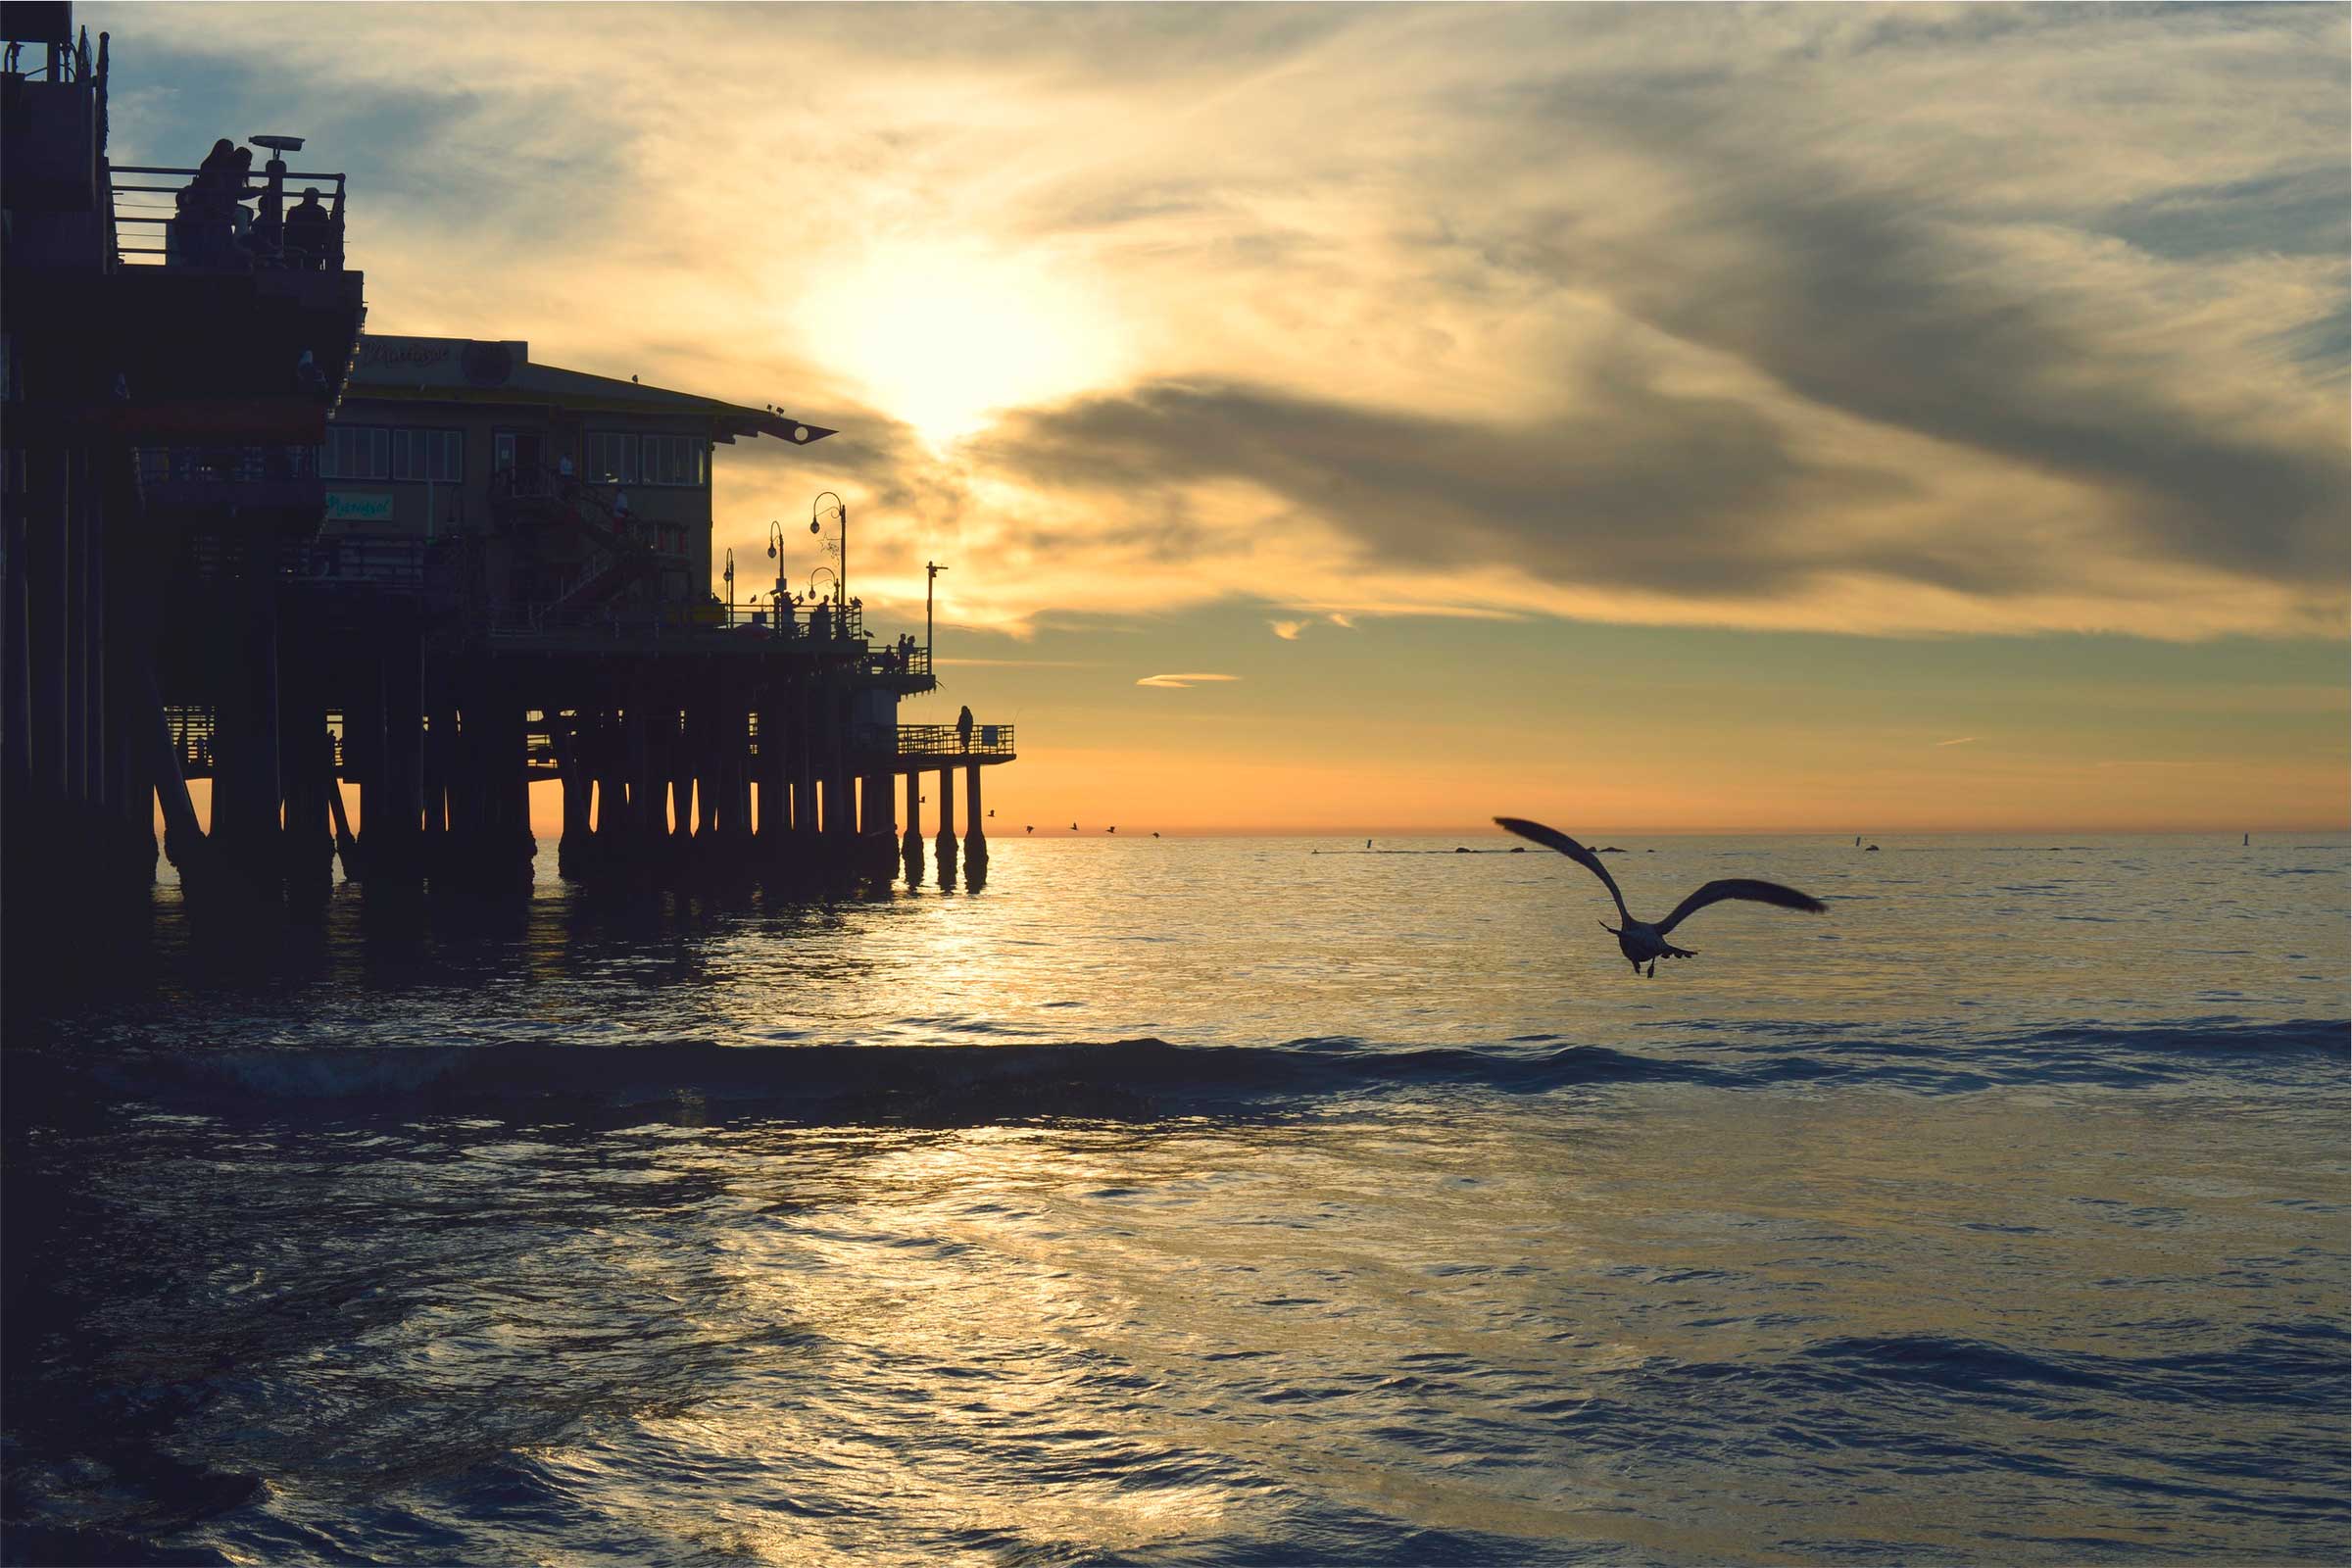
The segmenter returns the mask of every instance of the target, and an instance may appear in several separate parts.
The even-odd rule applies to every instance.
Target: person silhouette
[[[323,269],[332,228],[331,217],[318,199],[317,187],[306,187],[298,204],[287,212],[284,220],[283,236],[285,247],[294,254],[292,263],[298,270],[318,270]]]
[[[959,750],[966,752],[970,750],[973,722],[973,716],[968,705],[961,707],[956,723],[956,728],[959,744]]]

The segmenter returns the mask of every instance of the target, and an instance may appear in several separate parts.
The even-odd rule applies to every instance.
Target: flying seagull
[[[1647,964],[1647,974],[1654,977],[1658,957],[1690,957],[1695,953],[1672,946],[1664,939],[1685,919],[1709,905],[1726,900],[1744,900],[1811,912],[1825,912],[1826,906],[1816,899],[1781,884],[1749,879],[1719,879],[1705,884],[1683,901],[1666,919],[1653,925],[1633,918],[1611,874],[1593,853],[1570,837],[1544,825],[1524,819],[1498,816],[1494,820],[1507,831],[1562,853],[1593,872],[1607,888],[1621,912],[1622,928],[1601,927],[1617,936],[1620,950],[1640,974]]]

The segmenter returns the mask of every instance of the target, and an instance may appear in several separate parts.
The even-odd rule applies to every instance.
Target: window
[[[701,438],[689,435],[649,435],[641,437],[641,478],[644,483],[677,486],[695,486],[703,483],[703,458],[705,444]]]
[[[585,479],[598,482],[633,483],[638,481],[637,457],[638,438],[633,434],[617,432],[589,432],[586,442]]]
[[[460,431],[405,428],[390,430],[390,477],[397,480],[455,482],[463,480],[463,435]]]
[[[684,487],[705,484],[707,441],[699,435],[661,434],[604,431],[587,434],[585,476],[593,481]]]
[[[319,472],[325,478],[374,480],[390,477],[390,431],[380,427],[329,425],[319,457]]]

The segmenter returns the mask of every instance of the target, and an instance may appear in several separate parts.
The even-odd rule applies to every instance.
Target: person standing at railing
[[[283,238],[292,264],[297,270],[322,270],[331,233],[332,221],[325,208],[319,204],[317,187],[305,187],[301,201],[285,215]]]
[[[175,199],[176,216],[167,227],[167,265],[213,267],[222,265],[224,258],[232,254],[231,225],[244,176],[233,141],[220,137],[200,165],[189,184],[178,192]]]
[[[974,721],[971,710],[967,706],[961,706],[956,727],[959,744],[959,751],[970,752]]]

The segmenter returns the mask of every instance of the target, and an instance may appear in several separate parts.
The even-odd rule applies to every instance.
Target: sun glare
[[[1119,355],[1108,322],[1087,289],[1020,261],[943,250],[908,250],[876,254],[839,278],[812,291],[805,306],[806,328],[812,346],[840,371],[863,385],[882,411],[908,423],[937,445],[980,429],[992,411],[1055,400],[1115,378]]]

